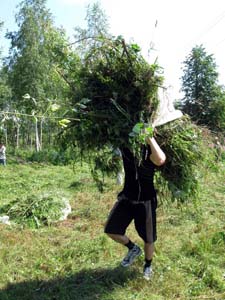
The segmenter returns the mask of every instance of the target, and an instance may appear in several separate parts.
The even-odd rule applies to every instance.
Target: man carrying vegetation
[[[134,221],[135,227],[139,236],[143,239],[144,243],[145,262],[144,267],[144,278],[148,280],[151,278],[152,272],[152,266],[151,266],[156,238],[156,216],[157,200],[153,182],[154,172],[155,167],[163,165],[166,159],[166,156],[154,138],[154,137],[146,139],[147,145],[143,146],[142,153],[142,160],[140,164],[131,151],[127,148],[121,149],[125,174],[125,181],[123,190],[119,193],[117,201],[111,211],[105,227],[105,233],[107,233],[110,238],[122,244],[128,248],[128,252],[120,264],[124,267],[128,267],[133,263],[134,259],[141,255],[141,248],[130,240],[125,233],[127,228],[133,219]]]
[[[141,48],[135,43],[126,43],[122,36],[114,37],[110,35],[98,34],[91,39],[93,31],[89,34],[81,29],[82,34],[78,33],[79,41],[77,51],[82,53],[79,66],[77,58],[68,69],[68,75],[76,64],[78,67],[75,78],[73,71],[71,79],[71,95],[73,95],[73,109],[66,114],[71,120],[70,125],[62,134],[63,140],[81,149],[80,153],[87,156],[92,163],[92,175],[101,191],[104,185],[98,174],[114,174],[119,171],[111,148],[121,150],[125,174],[124,188],[119,194],[105,227],[105,232],[114,240],[128,247],[128,254],[122,261],[122,266],[127,267],[141,254],[141,249],[126,236],[126,230],[133,219],[137,232],[144,242],[145,261],[144,268],[144,278],[149,279],[153,273],[151,265],[156,237],[156,215],[157,201],[153,181],[155,167],[161,165],[167,160],[166,168],[161,168],[159,175],[164,183],[164,187],[173,199],[182,202],[198,194],[198,176],[194,176],[197,163],[202,158],[201,133],[187,116],[173,109],[168,101],[161,101],[159,90],[163,85],[162,69],[155,63],[150,65],[141,54]],[[157,125],[157,136],[158,144],[153,137],[153,129]],[[79,85],[75,93],[74,88],[79,82]],[[170,114],[168,119],[166,113]],[[162,144],[162,149],[158,146]],[[87,43],[83,43],[86,39]]]

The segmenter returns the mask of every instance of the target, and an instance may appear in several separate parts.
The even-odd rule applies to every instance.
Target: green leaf
[[[52,104],[51,107],[50,107],[52,112],[53,112],[57,111],[60,107],[60,105],[56,104]]]
[[[138,44],[131,44],[131,48],[136,52],[140,52],[141,50],[141,49]]]
[[[63,119],[58,122],[60,126],[66,128],[71,121],[67,119]]]
[[[139,134],[144,127],[144,123],[138,123],[133,127],[132,132]]]
[[[150,127],[145,128],[146,135],[150,137],[152,137],[154,132],[154,129],[153,128],[149,126]]]

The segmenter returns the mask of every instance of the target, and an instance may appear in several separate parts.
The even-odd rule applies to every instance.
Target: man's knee
[[[115,241],[122,244],[126,244],[128,241],[129,243],[129,241],[128,237],[124,235],[118,234],[107,233],[108,236]]]
[[[116,239],[121,235],[116,234],[112,234],[112,233],[105,232],[110,238],[115,240]]]

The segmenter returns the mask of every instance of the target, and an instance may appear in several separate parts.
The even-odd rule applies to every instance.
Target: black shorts
[[[155,242],[157,238],[156,231],[156,217],[157,199],[156,197],[153,199],[148,201],[137,203],[139,202],[133,202],[126,199],[122,199],[118,198],[118,199],[111,211],[105,226],[105,233],[114,234],[124,235],[129,224],[134,220],[135,227],[140,237],[147,243],[151,243]]]

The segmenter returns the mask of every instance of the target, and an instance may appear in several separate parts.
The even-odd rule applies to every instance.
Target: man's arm
[[[155,165],[160,166],[164,164],[166,160],[166,156],[165,154],[160,147],[154,137],[150,138],[147,138],[146,140],[151,149],[150,159]]]

